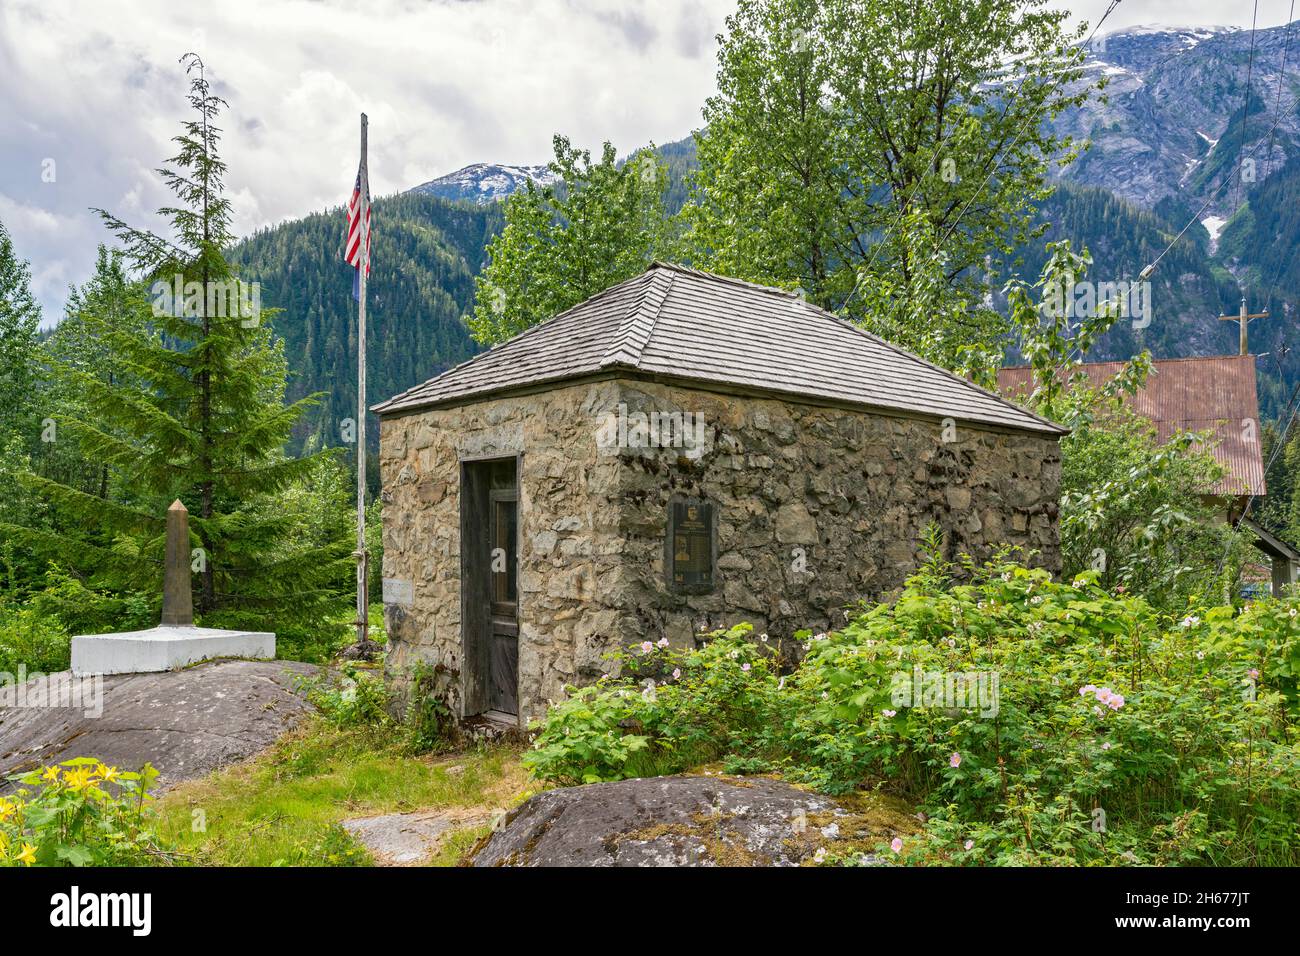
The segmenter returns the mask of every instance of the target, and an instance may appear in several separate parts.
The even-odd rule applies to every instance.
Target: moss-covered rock
[[[719,775],[689,775],[635,779],[541,792],[524,803],[473,853],[473,866],[794,866],[813,862],[821,851],[827,860],[864,857],[883,842],[918,829],[917,821],[900,801],[872,794],[836,800],[769,777],[734,777]]]

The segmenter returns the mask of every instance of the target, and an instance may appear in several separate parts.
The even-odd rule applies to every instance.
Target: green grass
[[[422,758],[409,756],[386,733],[370,728],[338,729],[315,717],[257,758],[177,787],[159,801],[160,836],[180,854],[182,863],[219,866],[368,865],[373,862],[366,851],[354,843],[338,822],[354,817],[441,807],[492,809],[516,804],[529,782],[513,748],[486,748],[456,755]],[[453,834],[430,861],[436,865],[454,865],[484,830]]]

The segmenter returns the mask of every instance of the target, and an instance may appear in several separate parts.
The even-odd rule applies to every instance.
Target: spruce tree
[[[18,259],[7,229],[0,222],[0,447],[9,439],[25,431],[22,419],[30,413],[29,399],[34,380],[40,310],[30,291],[30,270],[26,262]]]
[[[134,326],[138,335],[146,319],[140,301],[144,291],[128,275],[122,251],[99,244],[94,274],[81,287],[70,290],[63,319],[42,344],[42,369],[49,369],[51,365],[67,366],[100,379],[108,385],[125,385],[125,373],[113,365],[110,354],[97,332],[107,322],[113,329]],[[106,463],[89,458],[71,432],[57,433],[58,421],[84,420],[94,415],[93,400],[72,376],[42,375],[36,398],[42,417],[54,423],[57,431],[46,435],[56,440],[41,442],[32,461],[32,470],[44,477],[101,497],[108,498],[110,473]]]
[[[81,533],[66,525],[60,535],[30,531],[29,540],[87,576],[93,585],[116,590],[150,588],[155,594],[161,581],[165,510],[176,497],[189,508],[195,572],[194,607],[204,625],[274,629],[291,640],[316,639],[326,623],[346,609],[350,546],[342,533],[324,542],[299,535],[298,516],[277,504],[286,490],[317,475],[321,454],[293,460],[282,452],[293,426],[318,396],[284,404],[286,368],[282,345],[271,333],[268,310],[248,307],[257,301],[256,289],[238,283],[223,254],[233,240],[216,122],[225,102],[212,94],[199,56],[186,54],[193,118],[183,123],[177,153],[159,173],[178,201],[158,212],[172,227],[167,237],[132,227],[111,214],[97,209],[119,241],[136,280],[132,293],[112,305],[89,298],[77,312],[82,334],[98,341],[103,360],[89,364],[53,357],[53,376],[82,398],[82,414],[57,423],[88,456],[109,471],[105,496],[33,473],[27,477],[65,517],[80,523]],[[123,320],[123,305],[134,315]]]
[[[26,262],[18,259],[6,228],[0,222],[0,524],[25,521],[33,514],[33,501],[15,479],[15,473],[25,468],[37,440],[38,418],[31,400],[37,362],[40,310],[30,291],[30,271]],[[17,543],[0,529],[0,564],[3,568],[5,589],[12,591],[18,586],[20,557]]]

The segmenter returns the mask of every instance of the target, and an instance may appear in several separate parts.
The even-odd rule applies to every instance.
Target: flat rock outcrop
[[[462,807],[389,814],[344,820],[341,825],[353,838],[370,852],[378,866],[408,866],[422,863],[437,851],[446,838],[457,831],[474,828],[490,823],[499,811]]]
[[[101,678],[102,691],[96,695],[92,681],[72,678],[68,673],[37,676],[22,685],[0,687],[0,792],[13,787],[5,777],[43,765],[80,756],[92,757],[123,770],[138,770],[147,760],[160,771],[159,785],[163,789],[260,752],[293,726],[312,706],[297,693],[297,679],[317,672],[312,665],[282,661],[220,660],[170,672],[114,675]]]

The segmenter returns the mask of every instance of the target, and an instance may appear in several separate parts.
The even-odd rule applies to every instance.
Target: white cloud
[[[93,264],[95,242],[109,240],[89,206],[102,206],[134,222],[153,226],[151,211],[168,201],[154,169],[176,150],[170,141],[186,111],[186,83],[178,57],[193,48],[203,53],[214,88],[232,107],[223,122],[229,193],[238,234],[343,202],[355,176],[359,112],[369,115],[372,190],[379,195],[396,192],[477,161],[545,163],[555,131],[591,148],[608,138],[624,153],[651,140],[667,143],[698,125],[700,105],[713,90],[713,41],[732,0],[434,0],[225,0],[219,5],[181,5],[168,0],[138,0],[130,6],[84,2],[50,4],[40,0],[7,0],[0,8],[0,216],[42,283],[37,291],[49,320],[60,314],[68,281],[83,281]],[[41,182],[42,160],[56,161],[56,182]],[[696,43],[681,34],[687,24],[701,35]]]

